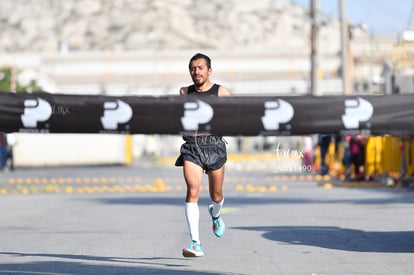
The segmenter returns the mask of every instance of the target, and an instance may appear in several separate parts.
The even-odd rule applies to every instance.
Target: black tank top
[[[197,92],[195,85],[188,86],[187,95],[192,96],[217,96],[218,98],[218,92],[220,85],[216,84],[212,84],[214,85],[208,90],[204,92]],[[212,134],[206,133],[198,132],[200,133],[195,133],[191,135],[184,135],[183,138],[186,142],[190,142],[194,140],[194,136],[213,136]],[[217,136],[217,137],[221,139],[221,136]]]
[[[220,85],[216,84],[214,84],[209,90],[202,92],[198,92],[195,87],[195,85],[192,85],[188,87],[188,89],[187,94],[189,95],[206,96],[218,96],[218,92]]]

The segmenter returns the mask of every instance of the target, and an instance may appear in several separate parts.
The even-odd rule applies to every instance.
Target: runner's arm
[[[225,86],[220,86],[218,92],[218,96],[221,97],[227,96],[231,96],[231,94],[228,88],[224,87]]]
[[[179,92],[180,94],[180,96],[187,95],[188,89],[188,87],[181,87]]]

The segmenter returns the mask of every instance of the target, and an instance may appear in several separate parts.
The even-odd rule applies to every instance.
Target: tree
[[[11,82],[12,71],[10,67],[4,67],[0,69],[0,92],[10,92]],[[42,88],[38,86],[38,85],[36,80],[31,80],[29,84],[30,85],[23,85],[16,80],[16,92],[41,92]]]

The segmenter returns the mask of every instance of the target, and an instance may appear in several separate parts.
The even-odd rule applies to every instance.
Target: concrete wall
[[[117,164],[126,165],[144,160],[148,157],[174,157],[179,155],[180,148],[183,142],[182,136],[176,135],[129,135],[107,134],[45,134],[13,133],[16,143],[13,148],[15,167],[24,167],[54,166],[65,165],[108,165]],[[250,154],[264,152],[273,154],[276,145],[280,143],[283,148],[289,148],[296,149],[300,143],[300,137],[268,137],[258,136],[256,137],[241,137],[240,144],[238,144],[238,137],[225,137],[227,144],[227,150],[229,154],[239,154],[237,153]]]
[[[50,166],[59,165],[84,165],[107,164],[125,164],[130,162],[130,157],[127,152],[131,142],[123,135],[95,134],[35,134],[20,133],[14,134],[16,137],[16,144],[13,149],[15,166],[20,167]]]

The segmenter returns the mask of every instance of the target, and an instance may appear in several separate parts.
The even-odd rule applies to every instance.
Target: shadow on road
[[[361,252],[396,253],[414,253],[414,232],[376,232],[366,231],[336,227],[290,226],[267,226],[263,227],[235,227],[232,229],[259,231],[263,231],[263,237],[270,240],[282,243],[293,245],[313,246],[323,248],[338,250]]]
[[[9,274],[53,274],[57,275],[62,274],[137,274],[177,274],[218,275],[218,273],[210,272],[199,272],[191,270],[183,270],[191,261],[191,259],[181,258],[166,258],[162,257],[142,258],[106,257],[99,256],[79,255],[64,254],[38,253],[0,252],[0,255],[23,258],[27,257],[31,262],[23,262],[20,258],[18,263],[0,264],[0,274],[4,273]],[[45,258],[58,258],[62,261],[44,261],[44,259],[37,260],[36,257]],[[177,264],[171,263],[172,262],[177,262]]]
[[[392,204],[403,203],[410,204],[414,203],[414,196],[411,194],[404,194],[402,195],[396,195],[380,198],[368,198],[332,199],[328,198],[320,199],[293,198],[269,197],[245,197],[244,195],[240,195],[240,197],[226,196],[226,205],[233,206],[250,204],[251,205],[280,204],[352,204],[359,205]],[[181,198],[177,197],[153,196],[148,196],[148,194],[144,196],[113,197],[105,197],[96,199],[98,202],[106,204],[121,204],[144,205],[184,205],[184,196]],[[200,197],[200,204],[206,204],[210,203],[210,199],[206,197]]]

